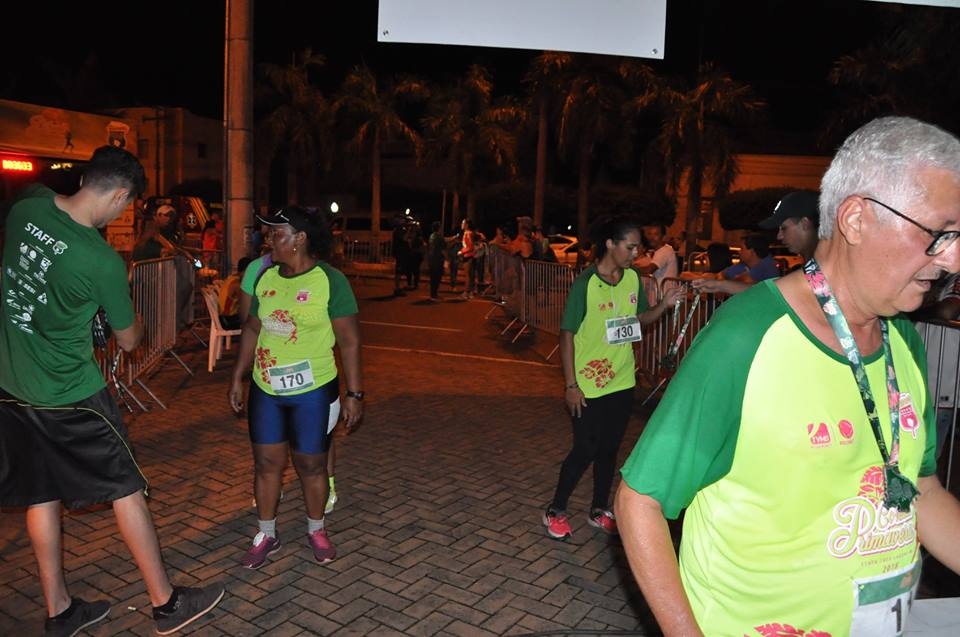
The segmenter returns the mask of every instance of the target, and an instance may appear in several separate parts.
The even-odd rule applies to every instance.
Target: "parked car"
[[[690,255],[690,261],[689,265],[685,270],[689,272],[710,272],[710,266],[707,252],[695,252]],[[740,262],[740,246],[730,247],[731,255],[731,264],[736,264]]]
[[[550,246],[556,257],[558,263],[575,266],[577,261],[577,255],[579,248],[579,243],[576,237],[558,234],[552,234],[547,236]]]

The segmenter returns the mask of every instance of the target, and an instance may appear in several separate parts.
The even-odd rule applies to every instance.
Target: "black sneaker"
[[[210,611],[220,602],[224,595],[224,588],[219,585],[210,585],[202,588],[174,587],[174,593],[177,597],[174,607],[172,611],[161,611],[157,607],[153,607],[153,617],[156,623],[157,635],[169,635],[179,630]]]
[[[106,618],[110,610],[110,603],[103,600],[88,602],[76,597],[71,599],[71,603],[67,610],[52,618],[47,618],[45,622],[45,637],[72,637],[78,634],[82,629]]]

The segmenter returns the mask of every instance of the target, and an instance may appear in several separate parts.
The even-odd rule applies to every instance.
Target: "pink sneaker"
[[[326,563],[332,561],[336,556],[336,550],[328,538],[325,529],[321,529],[312,533],[308,534],[308,542],[313,551],[316,560],[321,563]]]
[[[543,514],[543,524],[545,525],[547,534],[554,539],[566,540],[572,537],[572,530],[567,516],[565,512],[552,512],[549,510]]]
[[[272,538],[266,535],[262,532],[258,532],[253,541],[253,545],[248,550],[241,561],[241,565],[246,568],[253,569],[257,569],[263,565],[266,560],[267,556],[277,552],[282,547],[279,538]]]
[[[595,509],[588,517],[587,523],[597,528],[610,535],[618,535],[618,531],[615,516],[611,511],[602,509]]]

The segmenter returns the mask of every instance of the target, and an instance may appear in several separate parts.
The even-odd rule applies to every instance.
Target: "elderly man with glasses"
[[[621,534],[632,570],[665,635],[902,635],[918,581],[921,545],[950,569],[960,572],[960,504],[937,480],[935,450],[935,408],[925,384],[925,352],[913,326],[902,314],[916,309],[934,282],[960,266],[960,140],[933,126],[907,118],[878,118],[854,132],[838,151],[821,182],[819,244],[802,271],[758,284],[724,304],[693,345],[625,466],[615,506]],[[665,518],[675,518],[686,508],[678,565]]]

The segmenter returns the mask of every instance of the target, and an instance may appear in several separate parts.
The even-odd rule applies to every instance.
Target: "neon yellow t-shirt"
[[[625,268],[618,284],[612,285],[600,277],[594,264],[583,271],[574,282],[569,293],[561,323],[561,330],[572,332],[574,336],[574,362],[578,385],[588,399],[635,387],[634,360],[632,342],[610,344],[607,339],[607,321],[621,317],[634,317],[648,309],[647,297],[643,292],[637,272],[631,268]],[[634,329],[640,331],[638,323]]]
[[[681,578],[698,622],[706,635],[798,635],[822,637],[848,635],[900,635],[909,606],[910,590],[917,581],[918,540],[915,515],[883,508],[882,459],[847,360],[815,339],[788,306],[774,283],[768,280],[726,302],[697,337],[621,473],[628,486],[659,501],[667,517],[674,518],[686,507],[680,555]],[[891,320],[890,341],[900,392],[900,468],[912,480],[935,473],[935,421],[925,379],[925,356],[918,334],[905,318]],[[865,365],[889,449],[890,425],[884,365],[882,349],[865,356]]]
[[[348,281],[342,273],[325,262],[318,262],[313,269],[291,277],[282,276],[279,265],[273,266],[262,273],[256,284],[251,310],[261,321],[252,378],[264,392],[274,395],[294,395],[313,390],[334,379],[337,373],[333,350],[336,338],[330,320],[358,313],[358,307]]]

